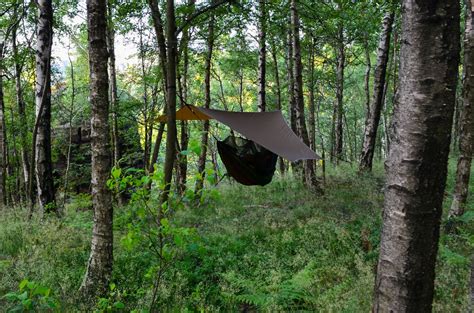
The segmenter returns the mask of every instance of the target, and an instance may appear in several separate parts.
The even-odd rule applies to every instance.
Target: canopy
[[[306,145],[300,139],[291,129],[286,122],[281,111],[265,112],[234,112],[196,107],[188,104],[176,112],[176,120],[204,120],[215,119],[246,137],[278,155],[293,162],[298,160],[307,159],[320,159],[320,157]],[[159,121],[165,121],[166,117],[161,115]]]

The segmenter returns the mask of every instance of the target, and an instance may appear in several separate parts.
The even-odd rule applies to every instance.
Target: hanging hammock
[[[222,141],[217,141],[218,152],[230,176],[234,177],[238,182],[247,185],[266,185],[271,181],[275,170],[278,155],[293,162],[305,159],[320,159],[320,157],[305,144],[301,140],[289,127],[280,111],[266,112],[233,112],[196,107],[191,105],[186,105],[176,112],[176,120],[204,120],[215,119],[248,138],[228,137]],[[161,116],[158,121],[165,122],[166,116]]]
[[[258,185],[263,186],[270,183],[275,172],[278,156],[260,145],[250,140],[238,137],[228,136],[224,141],[217,141],[217,148],[222,161],[227,169],[228,174],[234,178],[238,182],[244,185]]]

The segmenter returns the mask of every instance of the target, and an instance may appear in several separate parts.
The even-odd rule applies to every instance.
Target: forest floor
[[[318,197],[302,187],[297,180],[286,178],[277,178],[266,187],[249,187],[223,182],[209,193],[210,199],[200,207],[184,204],[168,218],[174,226],[174,250],[170,250],[157,291],[157,304],[165,311],[284,311],[306,310],[325,312],[370,312],[382,217],[383,193],[382,167],[379,163],[372,176],[359,177],[349,165],[328,169],[325,196]],[[94,310],[80,302],[77,291],[84,273],[89,253],[92,224],[92,212],[84,209],[90,206],[90,198],[78,195],[71,201],[62,220],[54,218],[26,220],[26,211],[18,208],[2,214],[0,225],[0,313],[31,299],[37,307],[56,303],[60,312],[89,311]],[[147,234],[134,223],[128,207],[115,209],[115,260],[113,280],[108,297],[101,299],[94,309],[98,312],[130,312],[144,312],[150,306],[157,263],[152,250],[153,241],[147,241]],[[463,218],[456,221],[456,230],[448,234],[444,231],[447,209],[450,205],[455,165],[450,164],[443,228],[438,257],[434,306],[434,312],[467,312],[470,263],[474,242],[474,197],[470,197],[469,211]],[[31,290],[27,295],[22,296],[23,290]],[[18,286],[23,280],[22,291]],[[10,296],[1,297],[10,291]]]

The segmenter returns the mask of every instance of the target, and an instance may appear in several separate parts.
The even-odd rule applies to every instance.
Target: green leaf
[[[125,306],[122,302],[118,301],[113,304],[114,308],[119,309],[124,309],[125,307]]]
[[[39,286],[37,286],[34,290],[32,294],[34,297],[34,295],[49,296],[50,292],[50,289],[45,287]]]
[[[25,279],[21,281],[19,285],[19,289],[22,290],[23,290],[26,285],[27,285],[29,281],[26,279]]]
[[[120,169],[122,168],[114,167],[113,166],[111,173],[112,177],[115,179],[116,179],[120,178],[122,170]]]

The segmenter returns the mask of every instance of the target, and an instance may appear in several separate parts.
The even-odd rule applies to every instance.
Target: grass
[[[158,291],[160,307],[166,311],[266,311],[370,312],[375,269],[377,261],[383,199],[383,178],[379,163],[373,176],[358,177],[348,165],[329,170],[325,196],[317,197],[303,187],[300,182],[290,178],[277,178],[266,187],[248,187],[222,182],[215,197],[199,207],[186,205],[175,212],[171,219],[176,226],[195,229],[198,235],[197,245],[184,246],[175,256],[167,268],[163,281]],[[52,289],[52,294],[61,304],[61,311],[68,312],[93,310],[78,299],[77,294],[89,253],[92,224],[92,213],[84,208],[88,208],[87,197],[79,197],[70,203],[64,220],[48,219],[27,221],[21,207],[2,212],[3,218],[0,222],[0,295],[18,289],[19,282],[25,278]],[[147,310],[152,291],[150,271],[157,265],[145,241],[132,247],[125,245],[126,229],[130,224],[130,208],[116,209],[114,287],[107,299],[107,303],[118,301],[125,303],[124,311]],[[468,213],[455,234],[442,234],[438,260],[434,312],[462,312],[467,311],[470,259],[472,252],[472,219]],[[451,164],[447,191],[452,190],[454,165]],[[0,299],[0,311],[9,305],[5,299]],[[451,201],[449,192],[445,200],[446,211]],[[95,308],[98,312],[107,310],[107,305]],[[472,213],[474,201],[470,201],[469,206]]]

